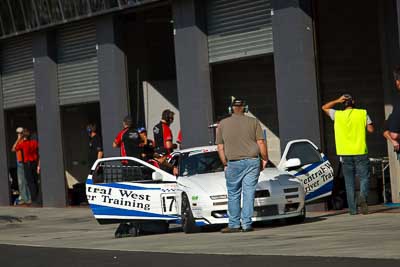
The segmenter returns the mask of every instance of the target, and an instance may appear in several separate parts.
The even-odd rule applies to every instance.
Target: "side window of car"
[[[154,171],[153,169],[138,162],[131,160],[115,160],[111,161],[105,161],[101,162],[97,165],[95,170],[93,174],[93,183],[104,183],[127,182],[141,182],[152,181],[152,174]]]
[[[321,155],[319,151],[315,149],[316,148],[309,143],[307,142],[300,142],[298,143],[293,143],[290,147],[286,157],[287,160],[293,158],[299,158],[301,162],[302,165],[305,165],[314,163],[322,161]]]
[[[187,176],[194,175],[196,172],[197,168],[197,164],[196,157],[194,156],[189,156],[191,157],[187,157],[181,162],[180,171],[183,176]]]

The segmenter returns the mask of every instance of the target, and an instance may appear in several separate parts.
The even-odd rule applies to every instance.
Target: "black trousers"
[[[24,168],[25,176],[28,186],[31,196],[31,198],[33,202],[37,202],[38,200],[38,191],[39,193],[38,187],[38,183],[37,166],[37,162],[28,162],[24,163]]]

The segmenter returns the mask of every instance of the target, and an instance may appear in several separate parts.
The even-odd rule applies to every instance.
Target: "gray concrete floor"
[[[345,213],[327,213],[315,212],[309,213],[306,223],[297,225],[271,224],[256,228],[256,231],[248,233],[224,234],[217,232],[210,232],[188,235],[181,232],[177,229],[173,229],[172,233],[117,239],[113,237],[117,225],[100,225],[94,220],[89,208],[38,208],[0,207],[0,244],[9,244],[44,247],[94,249],[130,251],[209,254],[313,256],[334,257],[346,257],[388,259],[400,259],[400,209],[388,209],[382,206],[371,207],[372,214],[351,216]]]

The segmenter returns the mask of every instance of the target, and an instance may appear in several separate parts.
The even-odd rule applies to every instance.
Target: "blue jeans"
[[[19,162],[17,162],[17,174],[19,190],[19,200],[20,200],[26,203],[31,201],[31,198],[27,183],[25,176],[24,169],[24,164]]]
[[[343,168],[343,173],[345,180],[345,184],[349,211],[352,215],[357,213],[357,206],[355,196],[355,175],[358,175],[360,179],[360,198],[367,200],[369,188],[370,170],[370,163],[368,155],[359,155],[355,156],[341,156],[342,160]]]
[[[235,161],[229,161],[225,174],[228,194],[228,200],[229,228],[240,228],[240,218],[242,222],[242,228],[245,229],[250,228],[252,223],[252,218],[254,210],[254,196],[260,172],[260,160],[258,159],[246,159]],[[241,206],[242,190],[243,192],[243,198],[242,209]]]

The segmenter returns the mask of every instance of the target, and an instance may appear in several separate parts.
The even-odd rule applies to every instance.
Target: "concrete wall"
[[[255,58],[212,65],[212,80],[213,96],[215,111],[215,117],[217,118],[228,113],[228,108],[232,97],[241,97],[246,100],[249,106],[249,114],[259,119],[263,127],[266,131],[269,155],[272,162],[278,165],[281,155],[277,110],[275,81],[273,54]]]
[[[399,55],[400,57],[398,26],[399,25],[398,18],[399,18],[398,9],[400,6],[400,1],[389,0],[391,1],[379,1],[379,12],[380,22],[379,26],[382,62],[382,76],[384,92],[384,103],[385,117],[388,117],[393,108],[393,101],[397,93],[394,83],[393,74],[392,72],[394,67],[399,64]],[[391,187],[391,197],[393,202],[400,202],[400,165],[396,154],[393,149],[393,145],[389,142],[387,144],[390,167],[390,174],[391,182],[386,184]],[[396,7],[396,2],[398,3]]]
[[[176,139],[178,135],[178,131],[180,130],[180,114],[178,105],[178,101],[176,81],[150,81],[148,82],[143,82],[143,92],[145,112],[145,124],[148,130],[148,135],[150,139],[154,140],[154,138],[152,130],[155,125],[160,122],[161,118],[162,110],[169,109],[175,113],[174,122],[170,125],[173,135],[173,143],[176,143]]]

